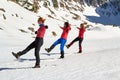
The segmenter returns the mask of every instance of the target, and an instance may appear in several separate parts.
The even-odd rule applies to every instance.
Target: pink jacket
[[[79,33],[78,37],[80,38],[84,38],[84,34],[85,30],[84,28],[76,28],[79,29]]]
[[[44,35],[46,31],[46,29],[44,25],[45,24],[39,24],[40,27],[39,28],[37,32],[37,37],[42,38],[44,38]]]
[[[62,38],[66,40],[67,40],[67,38],[68,34],[71,29],[70,24],[67,28],[61,27],[61,28],[63,31],[61,35],[61,39]]]

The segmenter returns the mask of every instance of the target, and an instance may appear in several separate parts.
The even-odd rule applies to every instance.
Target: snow
[[[0,26],[3,30],[0,29],[0,54],[1,52],[0,61],[0,79],[3,80],[120,80],[120,43],[119,45],[120,37],[120,28],[118,27],[113,27],[109,25],[106,26],[102,24],[96,24],[88,21],[89,24],[92,24],[93,27],[88,28],[85,34],[84,40],[82,44],[83,46],[83,53],[81,54],[75,54],[78,50],[78,43],[76,43],[72,46],[69,49],[65,48],[65,58],[63,59],[58,59],[60,55],[59,52],[59,45],[55,47],[55,49],[49,54],[51,55],[45,55],[47,54],[44,49],[44,48],[48,47],[56,40],[60,37],[62,31],[59,28],[59,26],[63,26],[63,21],[61,21],[63,19],[58,16],[62,16],[64,17],[67,12],[61,9],[57,11],[54,11],[57,17],[53,16],[56,18],[60,19],[60,21],[55,19],[50,18],[45,15],[47,14],[51,14],[48,10],[43,7],[41,9],[40,13],[36,14],[29,11],[12,2],[4,0],[0,0],[0,8],[3,8],[7,11],[5,12],[0,11]],[[34,32],[33,33],[26,28],[30,27],[34,27],[36,31],[38,29],[37,20],[38,16],[44,16],[46,19],[45,25],[46,23],[49,27],[49,28],[46,33],[44,40],[44,44],[41,49],[40,53],[41,61],[41,68],[37,69],[33,69],[29,67],[33,67],[35,63],[34,50],[32,50],[26,54],[22,56],[19,60],[16,60],[11,54],[12,51],[16,52],[20,50],[22,50],[30,44],[34,39],[35,34],[33,34]],[[69,34],[67,43],[68,43],[74,39],[78,35],[78,31],[75,26],[73,26],[76,22],[77,27],[81,21],[79,21],[71,20],[71,17],[72,15],[68,13],[69,17],[65,18],[69,20],[71,24],[72,29]],[[83,20],[87,21],[84,15],[93,16],[98,16],[96,13],[94,8],[92,8],[86,7],[86,8],[84,12],[79,15],[81,15]],[[56,38],[50,33],[54,30],[57,34]],[[23,33],[18,30],[19,29],[23,29],[27,31],[29,33]],[[2,14],[4,14],[8,18],[5,20],[3,19]],[[44,10],[48,11],[44,14],[42,14],[42,13]],[[19,17],[16,17],[15,14],[19,14]],[[92,13],[91,15],[89,12],[90,10]],[[10,15],[14,13],[14,16]],[[31,25],[35,23],[35,26]],[[15,7],[11,9],[12,8],[10,6]],[[58,12],[62,10],[60,13]],[[23,19],[20,18],[23,17]]]

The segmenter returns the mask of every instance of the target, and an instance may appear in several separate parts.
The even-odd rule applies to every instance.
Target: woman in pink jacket
[[[78,26],[77,29],[79,30],[79,34],[78,37],[77,37],[71,42],[67,45],[65,46],[68,48],[73,45],[74,42],[79,41],[79,49],[78,53],[82,53],[82,45],[81,45],[84,38],[84,34],[85,30],[84,24],[80,24],[80,29]]]
[[[67,40],[67,38],[68,34],[71,29],[71,28],[68,22],[65,22],[64,25],[64,27],[60,27],[63,31],[60,38],[52,44],[50,48],[45,48],[45,50],[49,53],[56,45],[60,44],[60,48],[61,54],[60,58],[64,58],[64,46]]]

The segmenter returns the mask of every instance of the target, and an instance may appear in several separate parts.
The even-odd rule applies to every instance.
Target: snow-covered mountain
[[[119,27],[113,27],[110,25],[103,25],[102,21],[103,22],[107,23],[107,19],[106,22],[104,17],[100,18],[99,19],[99,23],[95,23],[91,21],[93,20],[98,21],[98,18],[94,18],[97,17],[101,17],[96,13],[96,9],[91,6],[81,6],[74,2],[70,3],[65,3],[65,8],[59,7],[61,8],[54,8],[53,6],[49,6],[47,7],[43,6],[44,2],[40,1],[40,8],[38,13],[36,13],[29,11],[17,4],[8,0],[0,0],[0,54],[1,52],[0,61],[0,79],[3,80],[120,80],[120,68],[119,70],[120,64],[120,53],[120,43],[119,45],[120,37],[120,31]],[[62,30],[58,27],[63,25],[65,21],[69,21],[71,25],[71,30],[68,36],[67,44],[71,41],[76,37],[78,36],[78,31],[75,27],[79,27],[80,23],[85,22],[89,25],[89,28],[87,28],[82,45],[83,47],[83,53],[81,54],[75,54],[78,50],[78,43],[76,43],[72,46],[69,49],[65,48],[65,58],[61,60],[62,59],[58,59],[60,55],[59,52],[59,45],[55,47],[55,49],[49,54],[51,55],[45,55],[47,54],[44,48],[48,47],[56,40],[60,37]],[[35,61],[34,54],[34,50],[32,50],[25,55],[21,56],[19,60],[16,60],[11,54],[12,51],[16,52],[22,50],[31,43],[36,35],[34,33],[38,28],[37,20],[39,16],[46,18],[45,24],[49,27],[47,31],[46,32],[44,40],[44,44],[41,49],[40,53],[41,61],[41,68],[39,69],[33,69],[29,67],[35,66],[34,65]],[[56,31],[57,35],[56,37],[52,35],[52,31]],[[119,23],[119,20],[116,22]],[[82,9],[83,11],[80,10]]]
[[[120,23],[118,22],[120,19],[120,1],[118,0],[107,0],[109,1],[103,4],[99,7],[96,9],[96,11],[100,16],[100,18],[98,18],[98,22],[99,24],[99,19],[103,17],[105,19],[105,23],[104,21],[100,23],[108,25],[113,25],[120,26]],[[107,24],[106,22],[107,20]]]
[[[103,15],[108,17],[120,15],[120,1],[118,0],[111,0],[103,4],[99,7],[99,12],[101,16]]]

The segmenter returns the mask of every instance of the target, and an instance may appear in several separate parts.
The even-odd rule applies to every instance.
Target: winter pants
[[[38,37],[34,40],[36,41],[34,41],[25,49],[21,52],[21,56],[22,55],[26,53],[30,50],[34,48],[35,48],[35,53],[36,61],[36,65],[39,65],[40,61],[40,58],[39,53],[40,49],[43,44],[43,38],[38,38]]]
[[[55,41],[53,45],[55,46],[59,44],[60,44],[60,51],[63,52],[64,52],[64,46],[66,42],[66,40],[62,38],[58,39],[57,41]]]
[[[82,46],[81,46],[83,39],[84,38],[80,38],[78,37],[76,38],[69,44],[70,46],[73,45],[74,42],[79,41],[79,50],[82,50]]]

